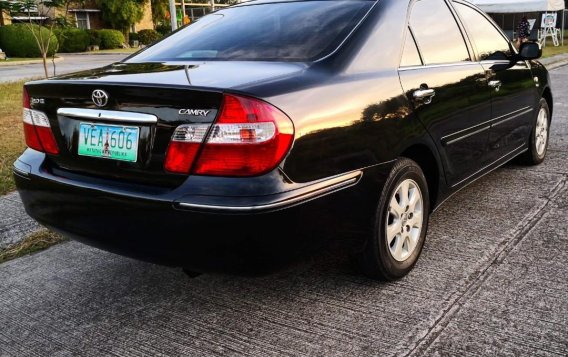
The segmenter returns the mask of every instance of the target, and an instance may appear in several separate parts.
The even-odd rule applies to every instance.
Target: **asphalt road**
[[[104,66],[124,59],[127,55],[108,54],[102,55],[81,55],[63,54],[64,61],[56,63],[56,74],[59,75]],[[0,66],[0,82],[8,82],[32,78],[42,78],[44,74],[43,64],[26,64],[28,65],[8,66]],[[53,75],[53,64],[49,61],[49,74]]]
[[[38,254],[0,265],[0,356],[84,355],[89,356],[219,355],[292,356],[304,355],[385,356],[495,355],[568,356],[568,177],[568,66],[552,72],[556,101],[549,155],[544,165],[528,168],[510,164],[479,180],[453,197],[433,216],[424,252],[415,270],[400,282],[383,284],[364,278],[341,255],[329,256],[306,263],[292,270],[261,278],[250,278],[210,275],[189,279],[180,271],[127,259],[73,242],[65,243]]]

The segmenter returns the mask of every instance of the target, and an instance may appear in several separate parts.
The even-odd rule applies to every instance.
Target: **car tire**
[[[390,281],[402,278],[410,272],[416,263],[422,251],[427,231],[430,205],[427,181],[419,165],[415,162],[407,158],[399,158],[391,170],[380,196],[377,207],[374,225],[363,250],[358,258],[359,264],[365,274],[374,279]]]
[[[529,165],[537,165],[543,162],[546,156],[549,140],[550,118],[550,110],[547,101],[543,98],[541,98],[535,120],[530,134],[528,151],[527,151],[519,157],[522,164]]]

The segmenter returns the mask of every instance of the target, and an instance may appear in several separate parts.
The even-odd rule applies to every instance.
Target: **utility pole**
[[[172,31],[175,31],[177,28],[177,15],[175,3],[175,0],[169,0],[170,14],[171,25]]]

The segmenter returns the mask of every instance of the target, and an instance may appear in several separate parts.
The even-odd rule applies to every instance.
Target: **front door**
[[[478,56],[485,71],[492,98],[492,118],[489,144],[493,160],[496,160],[527,144],[535,114],[533,109],[536,105],[537,96],[536,85],[529,67],[525,61],[511,63],[510,58],[514,51],[510,43],[491,21],[482,13],[466,4],[454,3],[455,8],[467,29],[478,52]]]

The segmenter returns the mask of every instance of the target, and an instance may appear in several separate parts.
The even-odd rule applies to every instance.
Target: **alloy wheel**
[[[423,224],[424,215],[423,208],[424,204],[421,190],[416,182],[411,179],[405,179],[398,186],[391,196],[386,218],[386,236],[390,254],[397,261],[402,262],[409,258],[415,250],[419,241]]]
[[[535,140],[536,150],[539,157],[543,156],[546,150],[546,146],[548,138],[548,114],[545,108],[540,108],[537,119],[535,131]]]

